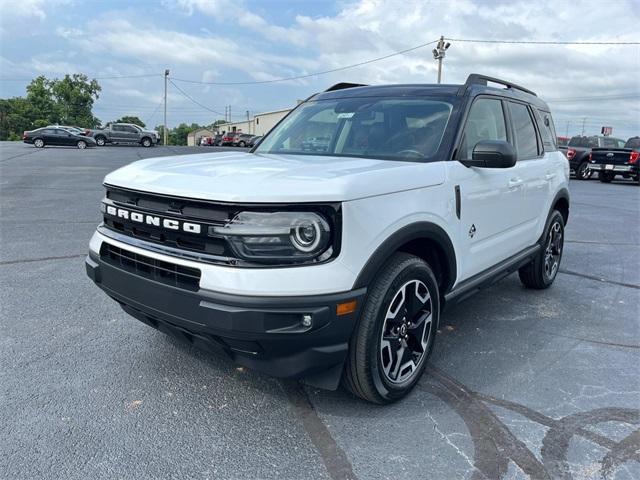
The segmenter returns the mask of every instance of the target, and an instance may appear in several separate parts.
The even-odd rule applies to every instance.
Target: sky
[[[208,124],[224,116],[225,106],[230,105],[234,121],[250,114],[286,108],[340,81],[371,84],[408,83],[436,83],[437,67],[429,46],[350,69],[296,80],[252,85],[216,85],[196,82],[234,83],[263,81],[309,74],[355,64],[427,43],[439,38],[520,41],[640,42],[640,1],[634,0],[585,1],[581,0],[420,0],[268,0],[110,0],[0,0],[0,97],[22,96],[30,79],[40,74],[52,78],[80,72],[99,80],[103,89],[93,111],[104,123],[126,115],[136,115],[151,126],[162,125],[163,71],[171,70],[168,94],[168,124],[172,127],[182,122]],[[585,133],[598,134],[601,126],[612,126],[614,135],[624,138],[640,134],[640,46],[505,44],[472,43],[452,40],[443,65],[443,83],[463,83],[469,73],[480,73],[510,80],[533,90],[550,104],[559,135]],[[197,101],[200,105],[185,97],[178,88]]]

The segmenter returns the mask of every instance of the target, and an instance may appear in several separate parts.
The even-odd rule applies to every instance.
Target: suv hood
[[[424,163],[327,156],[258,154],[242,152],[226,152],[166,157],[142,160],[119,169],[106,176],[104,183],[129,189],[181,197],[239,203],[290,203],[332,201],[343,201],[436,185],[444,182],[444,169],[442,162]]]

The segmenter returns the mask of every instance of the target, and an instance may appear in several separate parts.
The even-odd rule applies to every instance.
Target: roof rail
[[[367,86],[369,85],[363,84],[358,84],[352,83],[342,82],[332,86],[325,90],[325,92],[327,92],[345,89],[357,87]]]
[[[532,95],[537,96],[536,93],[530,90],[511,82],[492,77],[487,76],[479,74],[470,74],[467,79],[459,94],[464,93],[470,86],[475,85],[482,85],[487,86],[488,82],[495,83],[503,85],[508,89],[515,89]]]

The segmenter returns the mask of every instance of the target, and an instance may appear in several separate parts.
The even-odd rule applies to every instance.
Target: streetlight
[[[442,69],[442,61],[445,56],[446,50],[450,47],[450,43],[445,41],[443,36],[441,36],[439,41],[437,45],[433,50],[434,59],[438,60],[438,74],[437,83],[439,84],[441,83]]]

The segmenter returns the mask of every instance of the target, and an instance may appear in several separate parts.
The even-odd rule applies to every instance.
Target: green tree
[[[169,135],[168,139],[170,145],[187,145],[187,135],[195,128],[184,123],[182,123],[173,129],[169,130]]]
[[[20,139],[23,132],[33,128],[33,110],[26,98],[20,97],[15,97],[8,99],[0,99],[0,139],[5,140],[16,140]]]
[[[19,138],[25,130],[30,130],[51,124],[62,124],[79,125],[85,127],[94,127],[100,124],[100,120],[93,116],[92,110],[94,101],[98,98],[101,88],[96,80],[90,80],[83,74],[66,75],[63,79],[56,79],[50,80],[43,76],[35,77],[26,88],[26,96],[4,99],[0,99],[0,140]]]
[[[56,79],[51,82],[51,91],[60,112],[60,123],[71,125],[79,125],[85,127],[94,127],[100,123],[98,119],[93,116],[92,110],[94,101],[98,98],[101,88],[96,79],[89,80],[87,76],[83,74],[74,74],[72,75],[67,75],[61,80]]]
[[[124,116],[114,122],[115,123],[130,123],[135,124],[143,128],[147,127],[146,126],[145,124],[139,117],[135,116]]]

